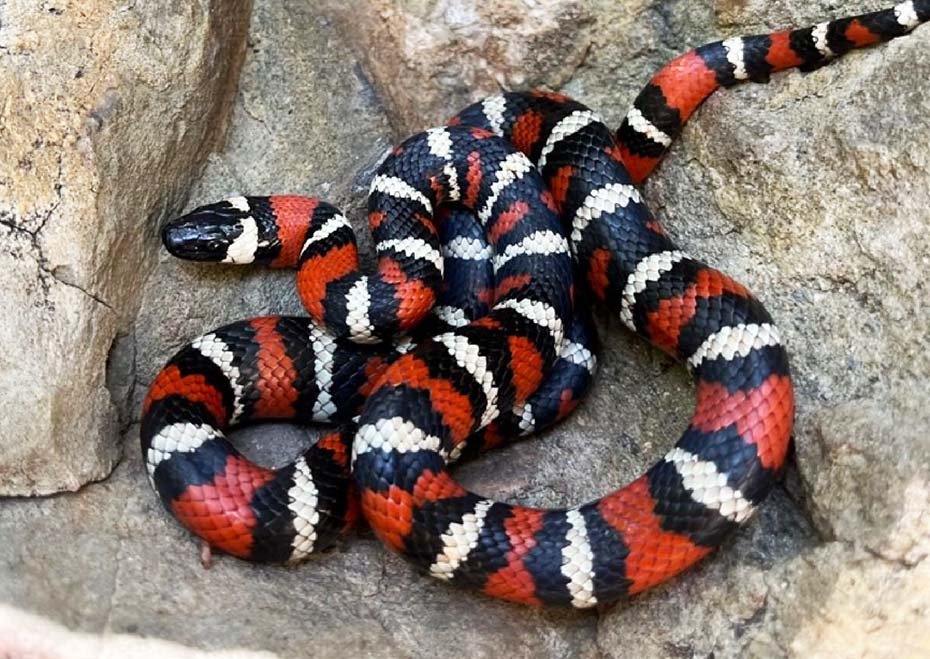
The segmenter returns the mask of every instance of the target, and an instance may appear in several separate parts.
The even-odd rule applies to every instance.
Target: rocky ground
[[[0,85],[23,102],[0,105],[0,136],[12,145],[0,159],[0,298],[5,309],[22,310],[0,329],[9,350],[0,359],[0,492],[11,495],[65,492],[51,497],[0,499],[0,601],[87,634],[78,637],[22,612],[0,607],[0,649],[42,640],[47,654],[191,655],[197,650],[267,651],[282,656],[926,656],[930,651],[930,399],[925,384],[930,371],[930,243],[925,239],[930,220],[930,28],[807,75],[794,73],[717,95],[706,104],[646,189],[647,198],[682,245],[744,282],[766,302],[787,337],[799,392],[795,460],[756,520],[706,564],[653,593],[610,609],[584,613],[532,611],[456,591],[417,574],[363,530],[337,551],[294,569],[258,567],[220,556],[211,570],[201,568],[196,544],[165,514],[147,485],[138,453],[136,418],[146,386],[165,359],[184,341],[221,323],[264,313],[301,313],[290,274],[178,264],[158,250],[156,226],[179,210],[236,193],[294,192],[321,195],[344,207],[360,229],[367,179],[383,150],[410,132],[441,121],[467,102],[499,89],[546,85],[585,100],[615,126],[650,73],[677,52],[721,36],[800,24],[884,6],[879,2],[656,2],[364,0],[354,3],[257,0],[237,2],[170,3],[156,13],[126,2],[11,2],[0,4]],[[509,500],[538,505],[581,503],[628,482],[668,448],[690,416],[692,391],[682,370],[602,318],[606,355],[592,398],[562,428],[458,469],[466,486]],[[311,440],[312,431],[268,426],[240,434],[254,456],[280,464]]]

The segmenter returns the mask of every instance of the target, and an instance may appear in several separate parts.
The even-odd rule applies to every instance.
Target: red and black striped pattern
[[[930,0],[910,0],[885,10],[836,20],[801,29],[787,30],[767,34],[733,38],[704,45],[675,58],[659,71],[642,91],[616,134],[621,156],[635,182],[641,182],[657,165],[690,116],[710,94],[720,87],[729,87],[744,81],[766,82],[771,73],[796,68],[807,71],[815,69],[852,50],[904,35],[930,18]]]
[[[389,363],[415,345],[402,337],[393,345],[361,345],[332,336],[307,317],[265,317],[234,323],[198,338],[178,352],[153,381],[143,408],[141,435],[144,457],[152,482],[166,506],[184,525],[214,547],[251,561],[297,562],[329,546],[354,523],[358,507],[348,468],[348,452],[355,429],[351,422],[374,383]],[[295,266],[301,249],[329,219],[341,216],[336,209],[316,199],[278,196],[237,198],[199,208],[166,226],[163,239],[171,252],[184,258],[232,263],[258,262],[280,266]],[[566,417],[590,388],[596,366],[596,335],[584,310],[577,311],[557,362],[546,381],[523,406],[502,410],[496,421],[471,437],[459,452],[470,456],[543,429]],[[444,208],[437,227],[445,264],[445,277],[433,315],[416,328],[414,339],[448,331],[486,314],[495,295],[490,247],[474,217],[463,210]],[[278,471],[258,467],[242,456],[224,436],[234,426],[271,419],[343,424],[339,430],[325,436],[294,463]]]
[[[697,385],[698,406],[689,428],[669,454],[635,483],[594,503],[568,510],[540,510],[493,502],[463,490],[447,474],[445,457],[480,424],[490,389],[515,401],[526,395],[516,375],[531,357],[502,349],[514,336],[512,304],[505,306],[506,322],[494,313],[436,342],[427,342],[390,366],[363,406],[353,450],[355,475],[365,516],[382,539],[434,575],[514,601],[587,607],[635,592],[666,579],[705,555],[751,514],[770,488],[784,461],[792,427],[793,397],[786,355],[770,316],[745,288],[721,273],[683,254],[651,216],[626,172],[609,129],[585,106],[561,96],[540,92],[492,97],[465,110],[451,123],[491,131],[523,149],[542,174],[571,240],[580,273],[598,298],[652,344],[689,363]],[[542,339],[553,340],[551,301],[531,298],[537,309],[517,298],[527,320],[542,329]],[[521,218],[519,236],[497,232],[511,247],[542,231],[528,216]],[[545,248],[521,255],[520,265],[529,269]],[[479,369],[465,357],[470,347],[489,365]],[[541,354],[531,372],[539,373],[546,363]],[[508,251],[492,241],[497,255]]]
[[[350,419],[358,410],[367,386],[392,356],[389,347],[363,348],[335,340],[315,327],[309,318],[268,317],[235,323],[198,338],[175,355],[153,382],[143,408],[141,435],[146,466],[155,489],[180,522],[215,547],[240,557],[261,561],[292,562],[301,560],[313,551],[329,546],[355,519],[358,505],[350,494],[348,460],[352,431],[328,434],[291,465],[277,471],[261,468],[246,460],[225,437],[226,430],[238,424],[270,419],[290,419],[305,423],[315,421],[336,422]]]
[[[306,320],[274,318],[235,324],[196,340],[173,359],[152,386],[143,417],[142,443],[153,482],[169,509],[203,538],[239,556],[277,561],[296,560],[330,542],[354,516],[348,482],[358,487],[361,510],[380,538],[433,576],[520,603],[589,607],[637,593],[668,579],[707,555],[755,511],[784,465],[793,419],[793,393],[786,354],[770,315],[742,285],[682,252],[650,214],[634,185],[654,168],[689,116],[714,89],[790,67],[813,68],[850,49],[902,34],[928,18],[928,1],[919,0],[876,13],[793,31],[712,43],[674,60],[651,80],[615,137],[590,109],[561,95],[545,92],[504,94],[470,106],[444,127],[414,137],[395,149],[374,178],[368,214],[380,260],[376,276],[358,273],[354,237],[341,213],[320,201],[293,197],[239,198],[199,210],[169,226],[164,240],[173,253],[195,259],[299,265],[298,287],[311,315],[338,339]],[[590,376],[591,348],[573,306],[573,258],[576,281],[647,341],[686,363],[696,382],[697,404],[690,424],[672,450],[637,481],[592,503],[565,510],[541,510],[495,502],[465,491],[447,473],[447,465],[467,450],[497,445],[511,434],[537,428],[534,412],[546,405],[553,420],[575,405]],[[358,412],[357,422],[328,437],[292,466],[276,473],[247,464],[221,434],[234,423],[263,418],[344,421]],[[493,279],[478,295],[462,299],[448,279],[456,258]],[[469,220],[441,209],[450,202],[468,209],[481,222],[449,239],[441,229]],[[408,329],[416,338],[392,348],[377,343]],[[570,365],[584,369],[568,388],[555,376]],[[332,349],[296,364],[320,336]],[[413,328],[434,307],[429,329]]]

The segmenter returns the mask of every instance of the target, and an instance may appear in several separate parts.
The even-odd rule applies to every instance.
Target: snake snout
[[[215,213],[207,208],[197,209],[189,214],[168,223],[162,231],[162,242],[169,253],[178,258],[197,261],[221,261],[226,259],[228,248],[242,230],[237,219]]]

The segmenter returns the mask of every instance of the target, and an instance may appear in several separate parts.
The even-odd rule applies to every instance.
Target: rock
[[[769,86],[747,86],[718,94],[699,112],[645,191],[650,203],[685,248],[732,274],[761,296],[786,335],[798,384],[797,462],[751,523],[703,565],[655,591],[610,609],[584,613],[527,610],[456,590],[420,575],[362,529],[340,549],[294,569],[254,566],[222,556],[205,572],[194,540],[166,514],[146,483],[135,427],[127,430],[125,458],[110,478],[70,496],[0,502],[0,567],[0,598],[85,632],[145,635],[211,650],[242,647],[285,655],[418,656],[458,653],[471,656],[795,656],[928,653],[920,622],[927,617],[927,427],[928,326],[925,281],[930,180],[930,90],[914,82],[928,79],[928,27],[911,36],[847,58],[816,73],[778,75]],[[502,27],[489,21],[519,4],[365,1],[354,6],[354,26],[330,4],[258,0],[227,144],[193,187],[188,207],[237,193],[295,192],[321,195],[344,207],[363,236],[364,182],[382,153],[403,132],[439,121],[499,84],[548,84],[581,98],[615,125],[652,71],[681,50],[727,35],[806,23],[865,9],[860,2],[811,2],[565,3],[566,11],[579,11],[578,39],[565,43],[573,28],[530,20],[540,1]],[[488,496],[540,506],[579,504],[630,481],[668,449],[691,414],[692,391],[684,370],[606,322],[603,367],[592,397],[568,422],[550,433],[460,467],[462,483]],[[110,389],[132,398],[134,415],[149,380],[178,346],[219,324],[263,313],[300,313],[291,273],[180,264],[161,254],[138,296],[139,314],[110,361]],[[247,452],[278,465],[312,440],[313,433],[266,425],[247,432]],[[509,59],[487,45],[488,56],[464,50],[462,34],[481,34],[485,44],[526,38],[534,29],[534,47]],[[425,93],[422,106],[410,107],[406,84]],[[466,30],[453,29],[458,13],[473,7]],[[496,68],[498,78],[488,89],[478,75]],[[591,44],[578,66],[576,43]],[[405,35],[382,34],[401,25]]]
[[[835,541],[806,553],[790,563],[785,570],[767,575],[770,586],[766,622],[746,644],[746,652],[752,656],[843,657],[923,657],[930,653],[930,630],[926,624],[930,611],[930,561],[924,560],[912,566],[878,559],[872,554]]]
[[[234,650],[213,652],[202,652],[157,639],[143,639],[129,635],[114,635],[100,636],[70,632],[62,626],[54,624],[37,616],[27,614],[0,603],[0,652],[9,657],[41,657],[45,659],[97,659],[101,657],[120,657],[124,659],[140,659],[155,656],[167,659],[271,659],[275,656],[269,653]]]
[[[192,4],[179,1],[150,6],[106,0],[80,3],[13,0],[4,5],[0,34],[0,89],[5,100],[0,109],[3,154],[0,158],[0,303],[7,313],[0,330],[0,388],[0,494],[38,494],[72,489],[108,475],[119,455],[119,413],[127,414],[125,376],[114,357],[117,400],[108,389],[107,359],[112,347],[126,334],[139,302],[140,289],[153,264],[158,244],[156,229],[166,210],[179,208],[208,151],[221,143],[243,54],[251,4],[248,0]]]
[[[503,90],[543,87],[564,91],[595,106],[611,125],[619,125],[634,97],[653,71],[685,49],[731,34],[772,31],[778,27],[815,24],[828,16],[852,15],[867,10],[861,1],[796,3],[754,1],[673,4],[644,0],[620,3],[591,3],[578,0],[502,0],[494,3],[475,0],[364,0],[354,3],[326,0],[322,7],[336,20],[366,69],[398,139],[442,122],[470,103]],[[872,0],[870,9],[883,8],[882,0]]]
[[[918,382],[895,389],[880,399],[853,400],[816,413],[808,442],[798,445],[798,460],[808,508],[819,531],[826,537],[855,545],[884,560],[915,566],[930,556],[930,444],[926,436],[930,424],[930,398]]]
[[[503,0],[496,2],[441,0],[428,2],[403,0],[365,0],[353,4],[327,0],[326,6],[347,33],[373,81],[397,135],[401,138],[442,122],[473,101],[505,89],[522,88],[544,85],[560,87],[571,78],[589,51],[595,17],[594,8],[579,0]]]

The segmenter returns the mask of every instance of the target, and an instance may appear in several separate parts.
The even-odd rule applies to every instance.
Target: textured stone
[[[930,440],[926,437],[930,423],[930,397],[918,382],[892,390],[881,398],[848,401],[816,413],[806,442],[798,445],[798,462],[810,513],[814,522],[825,537],[853,544],[883,559],[914,567],[930,556]]]
[[[502,89],[527,88],[544,84],[557,87],[569,80],[590,49],[595,14],[593,5],[579,0],[500,0],[492,3],[473,0],[365,0],[353,3],[328,0],[324,3],[349,36],[377,88],[392,125],[401,137],[440,123],[470,103]]]
[[[930,655],[930,628],[926,625],[930,611],[930,560],[911,565],[877,559],[875,555],[835,541],[799,556],[782,570],[767,575],[769,587],[765,622],[746,644],[746,653],[755,656],[840,657],[923,657]]]
[[[698,113],[644,194],[682,246],[728,272],[760,294],[788,341],[798,388],[797,463],[747,527],[703,565],[655,591],[610,609],[586,613],[530,611],[457,590],[418,574],[363,530],[344,547],[294,569],[253,566],[221,556],[204,572],[193,540],[162,509],[144,477],[134,428],[126,433],[126,458],[110,478],[70,496],[0,502],[0,564],[0,598],[86,632],[135,633],[209,649],[242,647],[294,656],[571,656],[906,656],[927,654],[928,432],[926,381],[930,373],[926,283],[930,197],[930,88],[916,82],[930,80],[930,29],[846,59],[815,73],[777,75],[769,86],[747,86],[718,94]],[[478,78],[480,57],[452,69],[440,41],[462,39],[449,25],[453,2],[358,3],[352,27],[329,5],[258,0],[227,147],[212,157],[187,206],[239,193],[297,192],[319,194],[345,207],[366,242],[362,212],[366,175],[399,133],[440,120],[488,90]],[[583,503],[631,480],[669,448],[692,412],[692,390],[682,368],[624,334],[613,319],[605,324],[603,367],[591,398],[563,427],[460,468],[455,472],[466,486],[493,497],[542,507]],[[574,44],[535,42],[534,52],[507,61],[501,84],[544,83],[575,95],[615,124],[654,69],[682,50],[720,37],[806,23],[883,6],[881,2],[581,2],[580,40],[592,44],[579,67]],[[291,273],[179,264],[162,254],[142,293],[137,321],[111,365],[111,380],[137,404],[160,365],[185,341],[223,322],[264,313],[300,313]],[[249,454],[280,465],[311,440],[305,432],[276,425],[240,433]],[[491,3],[456,4],[476,8],[472,35],[525,35],[533,20],[490,26]],[[380,16],[388,27],[407,24],[408,35],[386,40],[362,32]],[[412,87],[426,93],[423,106],[409,109],[393,90]],[[546,69],[541,59],[567,48],[560,63]],[[379,74],[371,60],[381,57],[393,75]]]
[[[270,659],[274,656],[269,653],[234,650],[211,652],[198,651],[176,644],[155,639],[143,639],[130,635],[109,635],[103,636],[73,632],[37,616],[27,614],[0,603],[0,650],[4,657],[40,657],[44,659],[143,659],[154,656],[166,659]]]
[[[118,407],[126,401],[113,400],[106,386],[108,353],[135,313],[143,281],[152,264],[158,246],[156,228],[166,209],[178,209],[207,152],[220,141],[233,96],[248,27],[250,0],[230,2],[129,4],[108,0],[78,3],[12,0],[0,8],[0,137],[3,141],[0,174],[0,300],[5,313],[0,342],[11,347],[0,353],[0,494],[35,494],[75,488],[109,473],[119,453]]]

